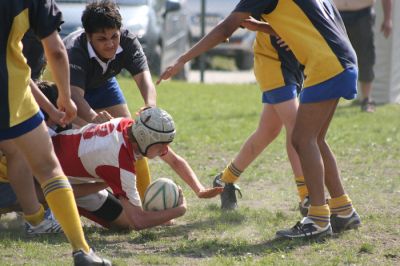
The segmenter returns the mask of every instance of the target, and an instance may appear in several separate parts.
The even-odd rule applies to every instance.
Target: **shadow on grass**
[[[195,230],[201,230],[215,229],[215,226],[219,224],[232,225],[238,225],[242,223],[246,218],[244,214],[237,212],[220,212],[218,208],[218,211],[213,213],[213,215],[204,220],[204,219],[182,225],[180,225],[169,227],[158,227],[157,231],[153,229],[141,231],[137,237],[133,238],[130,242],[136,244],[141,244],[152,241],[156,241],[162,238],[173,238],[177,236],[187,236],[191,232]]]
[[[198,241],[188,241],[179,245],[178,247],[170,248],[165,252],[174,256],[184,256],[192,258],[199,258],[219,256],[229,256],[236,257],[245,256],[249,254],[256,255],[264,255],[279,252],[287,252],[299,247],[309,245],[317,242],[319,243],[326,240],[291,240],[279,238],[274,238],[261,243],[249,243],[246,241],[233,240],[232,242],[215,239],[216,240]]]

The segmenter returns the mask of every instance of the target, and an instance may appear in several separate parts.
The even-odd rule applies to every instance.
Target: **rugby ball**
[[[177,186],[171,179],[165,178],[159,178],[150,184],[145,193],[143,204],[143,208],[148,211],[158,211],[176,207],[178,205],[179,191]]]

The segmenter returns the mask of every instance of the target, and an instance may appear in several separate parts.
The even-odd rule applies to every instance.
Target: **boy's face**
[[[116,28],[109,28],[102,31],[97,32],[87,35],[90,42],[98,57],[102,60],[107,61],[111,59],[115,56],[117,49],[120,43],[120,30]]]
[[[158,156],[162,156],[166,154],[168,151],[168,144],[158,143],[160,144],[155,144],[149,147],[147,151],[146,157],[150,159],[152,159]]]

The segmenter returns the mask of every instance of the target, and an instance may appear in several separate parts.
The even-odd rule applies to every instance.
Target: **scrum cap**
[[[140,112],[132,127],[132,132],[135,139],[138,144],[139,149],[142,155],[146,156],[149,147],[155,144],[162,143],[169,143],[173,141],[176,131],[174,122],[171,116],[165,111],[159,108],[155,107],[150,107]]]

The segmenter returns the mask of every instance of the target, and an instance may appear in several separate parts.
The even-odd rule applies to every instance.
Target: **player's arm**
[[[188,163],[185,159],[178,155],[169,147],[168,152],[164,155],[160,157],[189,185],[199,198],[211,198],[221,193],[223,188],[219,187],[213,188],[205,188],[198,179],[195,173]]]
[[[58,89],[58,94],[57,105],[59,109],[65,112],[65,116],[62,120],[64,124],[68,124],[75,118],[77,111],[76,107],[74,103],[71,99],[71,94],[69,82],[70,77],[68,56],[64,45],[57,31],[54,31],[53,33],[46,37],[41,40],[48,63]]]
[[[147,106],[156,106],[156,91],[153,83],[152,80],[150,72],[147,70],[133,76],[133,78],[135,81],[139,89],[141,94],[144,101],[144,105]]]
[[[241,24],[241,26],[249,30],[254,31],[258,31],[266,33],[270,35],[277,36],[279,36],[277,34],[267,22],[257,20],[250,16],[250,17],[244,20]]]
[[[64,112],[57,110],[55,106],[53,105],[32,80],[30,80],[30,87],[33,95],[36,101],[40,107],[42,109],[47,113],[50,119],[61,126],[65,126],[65,125],[62,120],[64,118],[65,114]]]
[[[75,86],[71,86],[71,90],[72,98],[73,99],[77,106],[78,114],[79,119],[73,122],[80,125],[85,124],[84,121],[88,123],[103,123],[108,121],[113,118],[112,117],[107,111],[103,111],[98,113],[94,110],[91,107],[84,97],[84,91],[82,88]]]
[[[392,0],[382,0],[382,5],[384,17],[381,27],[381,33],[382,31],[386,39],[387,38],[390,36],[393,27],[392,22],[392,8],[393,4]]]
[[[125,213],[129,221],[130,227],[131,228],[137,231],[152,227],[163,224],[175,218],[182,216],[186,211],[186,202],[183,196],[182,190],[180,189],[178,204],[178,206],[174,208],[158,211],[147,211],[143,210],[141,206],[136,206],[131,203],[128,199],[124,197],[120,197],[120,201],[123,207]]]
[[[181,71],[185,63],[200,55],[214,47],[220,43],[226,41],[233,33],[236,29],[240,27],[241,23],[250,16],[250,13],[240,12],[233,12],[220,23],[216,26],[206,35],[190,49],[178,58],[176,62],[172,65],[166,68],[166,70],[161,74],[157,84],[164,80],[168,79]]]

